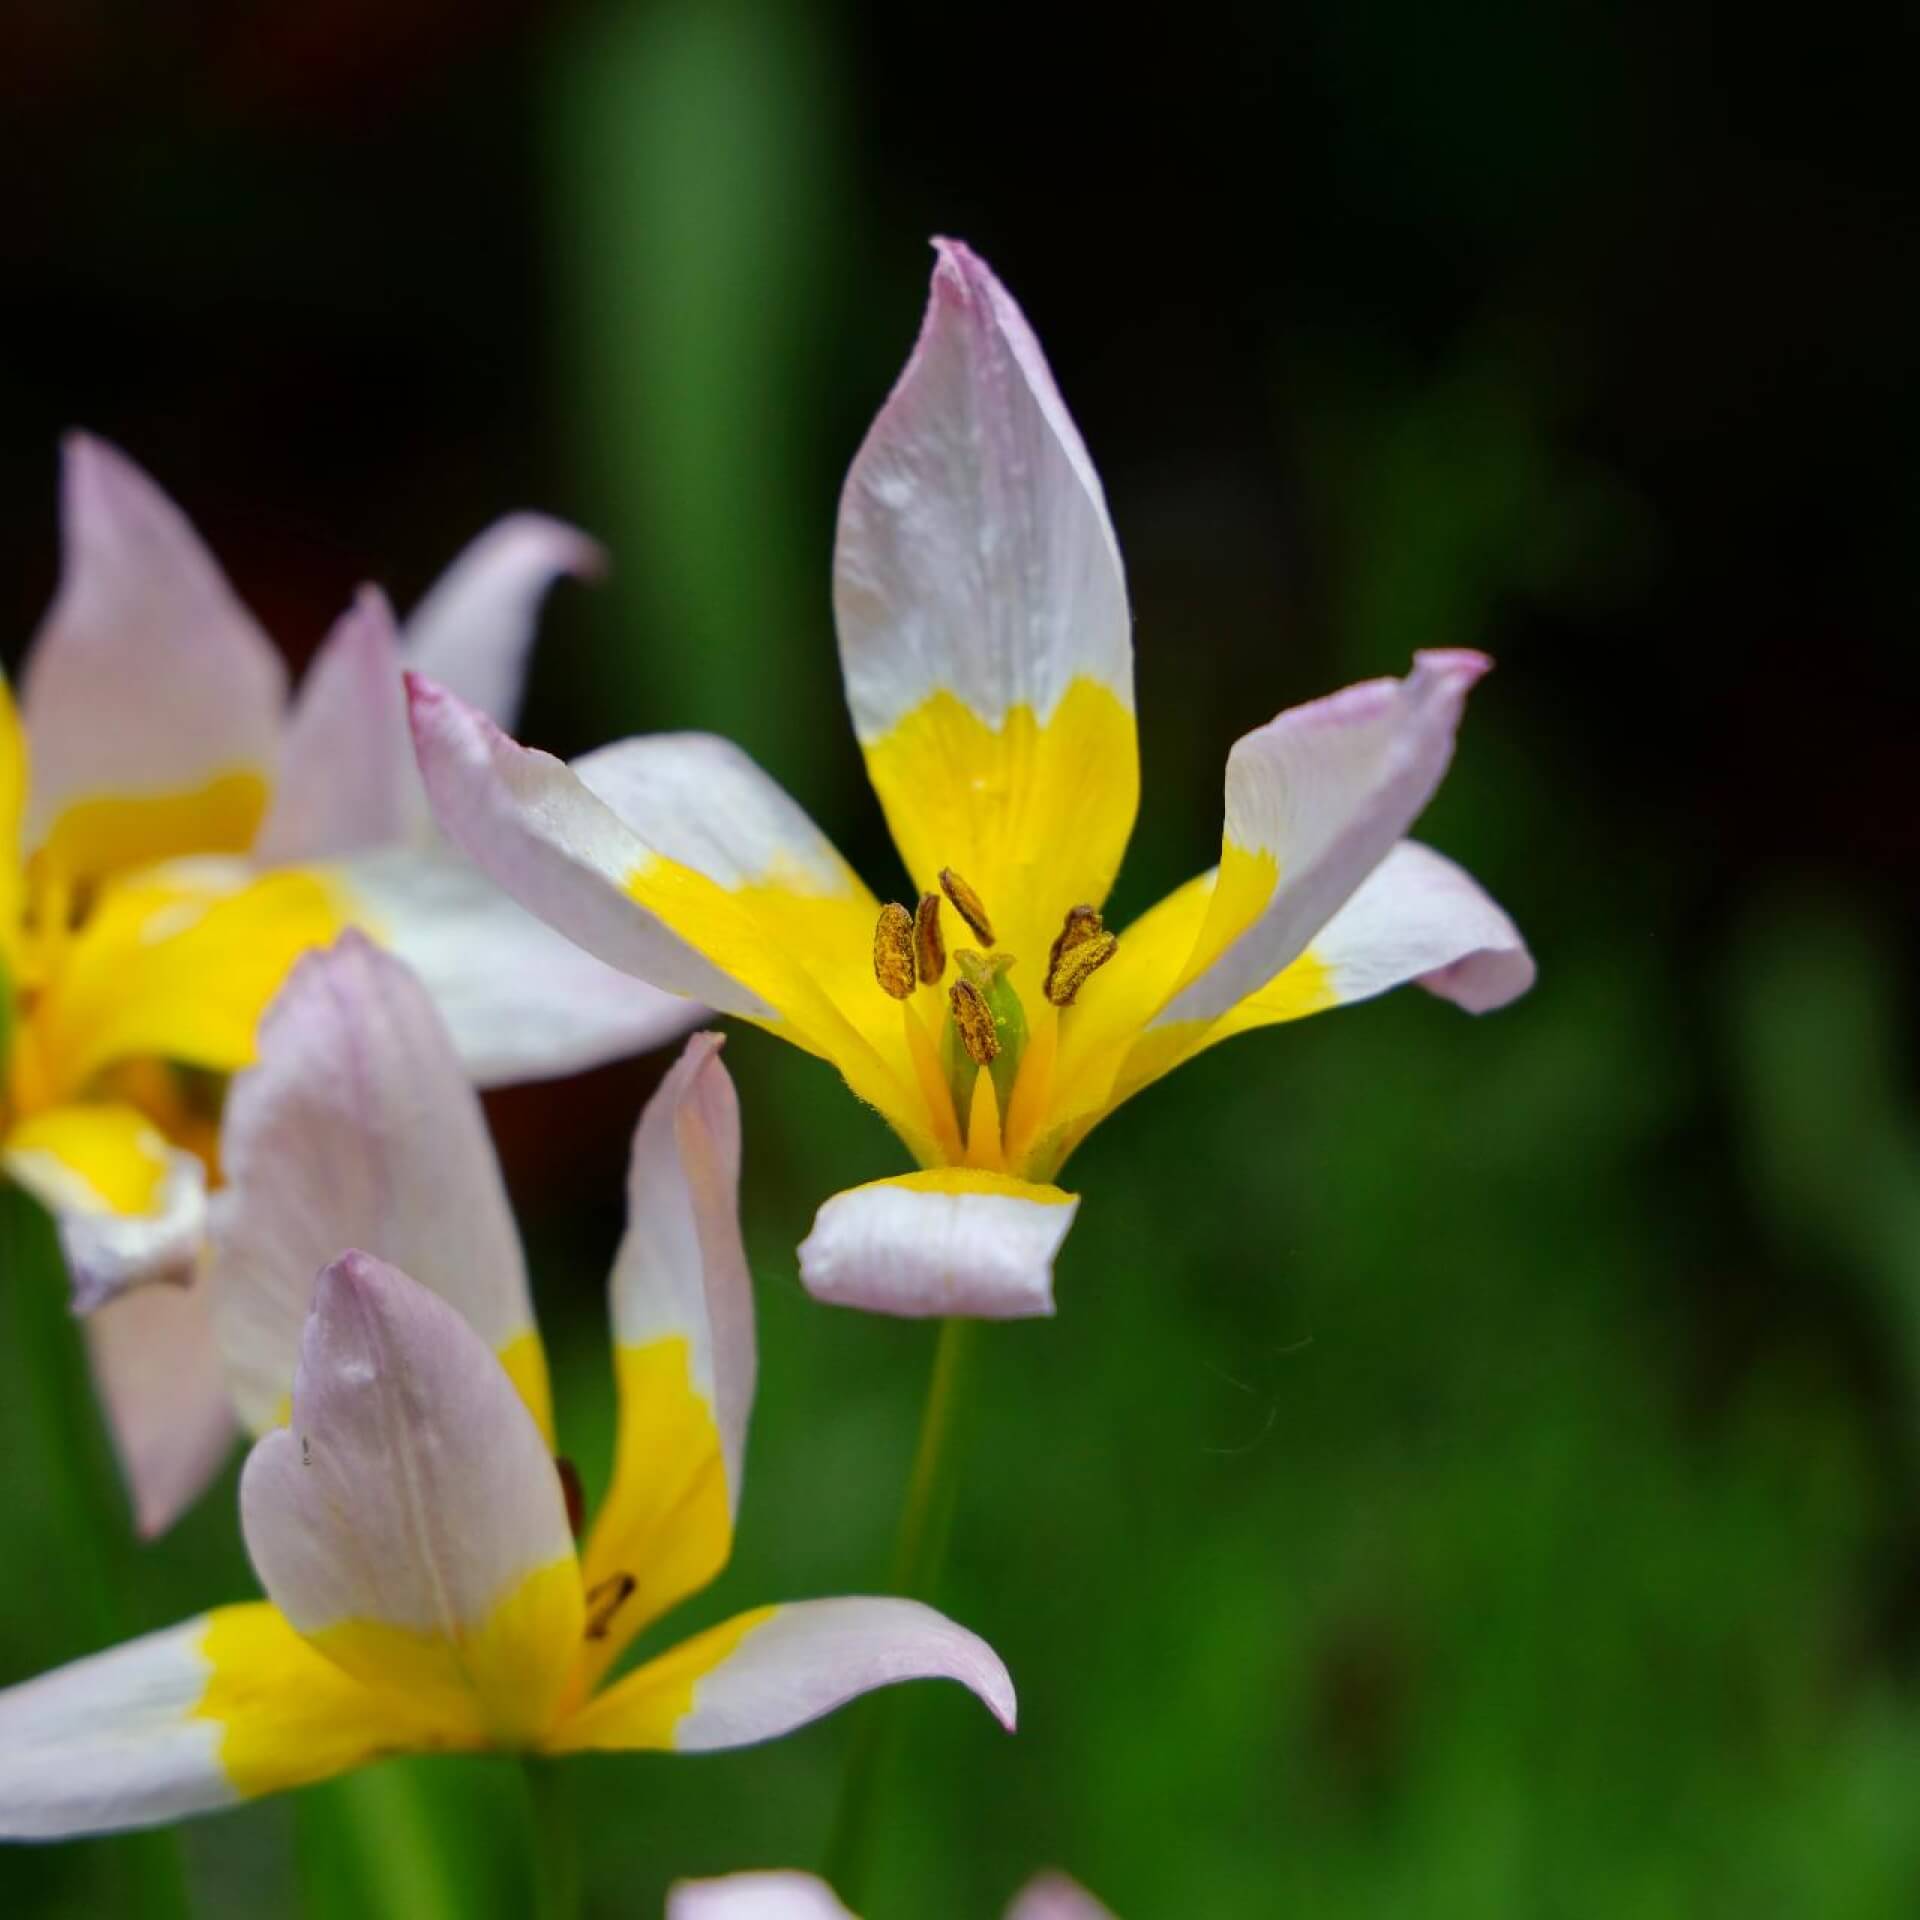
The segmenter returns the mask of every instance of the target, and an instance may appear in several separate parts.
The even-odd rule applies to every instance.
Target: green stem
[[[893,1593],[930,1602],[935,1599],[946,1556],[959,1477],[959,1417],[980,1329],[977,1321],[950,1318],[941,1325],[911,1476],[898,1528],[890,1584]],[[868,1890],[879,1829],[873,1813],[890,1763],[904,1733],[909,1697],[903,1690],[889,1690],[862,1704],[827,1853],[826,1874],[844,1902],[857,1912]]]
[[[523,1765],[530,1810],[533,1843],[534,1911],[539,1920],[576,1920],[583,1907],[579,1842],[572,1801],[562,1774],[563,1762],[529,1755]]]
[[[96,1408],[80,1327],[69,1310],[69,1280],[53,1225],[41,1208],[21,1191],[0,1180],[0,1286],[13,1335],[12,1365],[29,1444],[38,1457],[28,1470],[33,1483],[45,1490],[44,1509],[52,1518],[52,1564],[42,1571],[60,1593],[63,1617],[78,1629],[72,1653],[99,1651],[129,1636],[125,1595],[138,1589],[130,1519],[113,1456]],[[114,1864],[122,1887],[114,1911],[145,1920],[187,1920],[191,1907],[179,1839],[171,1830],[148,1830],[97,1843]]]

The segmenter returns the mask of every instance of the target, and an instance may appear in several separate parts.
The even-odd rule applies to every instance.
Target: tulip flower
[[[223,1337],[249,1419],[266,1428],[242,1474],[240,1517],[267,1600],[225,1607],[0,1693],[0,1836],[39,1839],[160,1823],[332,1776],[392,1753],[494,1749],[552,1756],[592,1749],[698,1751],[752,1744],[790,1730],[873,1688],[922,1676],[962,1681],[1010,1728],[1015,1698],[1004,1668],[983,1641],[915,1601],[847,1597],[755,1608],[608,1678],[639,1631],[718,1572],[730,1554],[756,1364],[751,1289],[737,1220],[738,1108],[713,1035],[694,1038],[640,1119],[631,1158],[629,1221],[610,1282],[621,1412],[612,1485],[577,1549],[574,1480],[552,1455],[547,1371],[485,1122],[430,1002],[397,961],[351,935],[337,950],[304,959],[269,1020],[261,1066],[234,1089],[235,1175],[215,1265]],[[348,1227],[416,1266],[418,1279],[367,1252],[344,1253],[313,1278],[311,1251]]]
[[[323,644],[290,710],[282,661],[179,510],[122,454],[78,435],[64,449],[62,579],[26,662],[19,710],[0,679],[0,1172],[33,1191],[58,1217],[78,1309],[90,1312],[140,1280],[190,1278],[199,1260],[224,1077],[251,1060],[257,1019],[299,954],[357,923],[403,951],[430,982],[475,1076],[490,1084],[563,1072],[653,1044],[688,1025],[690,1009],[595,961],[521,911],[433,834],[404,719],[403,662],[445,675],[483,709],[505,717],[515,706],[539,602],[555,577],[595,569],[598,552],[573,530],[532,514],[510,517],[480,536],[422,602],[401,636],[380,593],[368,588]],[[225,1426],[203,1299],[172,1290],[101,1313],[88,1325],[95,1369],[145,1527],[165,1521],[167,1500],[140,1483],[138,1464],[166,1447],[203,1447]]]
[[[454,692],[415,677],[411,708],[423,774],[441,826],[512,894],[609,963],[768,1029],[828,1061],[890,1123],[919,1168],[831,1198],[801,1250],[802,1277],[818,1298],[899,1314],[998,1316],[1051,1312],[1051,1264],[1078,1202],[1054,1182],[1071,1153],[1119,1103],[1216,1041],[1416,982],[1473,1012],[1500,1006],[1531,984],[1533,963],[1505,912],[1443,856],[1402,838],[1444,775],[1466,694],[1489,663],[1470,651],[1424,652],[1404,680],[1377,679],[1285,713],[1241,739],[1228,756],[1221,860],[1118,934],[1102,912],[1134,822],[1138,789],[1130,617],[1118,548],[1097,475],[1024,316],[990,270],[963,245],[941,241],[919,344],[853,463],[840,506],[833,578],[840,656],[854,728],[912,886],[883,905],[792,800],[736,748],[704,735],[630,739],[567,765],[516,744]]]
[[[776,1871],[738,1874],[715,1880],[678,1883],[669,1893],[665,1920],[857,1920],[823,1881],[809,1874]],[[1113,1920],[1107,1909],[1063,1875],[1044,1873],[1018,1892],[1006,1912],[1005,1920]]]

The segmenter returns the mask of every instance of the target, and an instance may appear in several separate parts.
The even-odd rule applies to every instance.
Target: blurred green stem
[[[581,1910],[581,1868],[577,1824],[563,1772],[563,1761],[530,1756],[523,1763],[529,1803],[533,1841],[534,1911],[540,1920],[576,1920]]]
[[[112,1453],[98,1416],[80,1326],[69,1309],[69,1280],[53,1224],[42,1208],[19,1189],[0,1181],[0,1280],[12,1326],[16,1373],[22,1384],[22,1426],[40,1456],[27,1470],[38,1474],[54,1563],[37,1571],[56,1585],[84,1643],[73,1652],[102,1651],[130,1634],[122,1596],[135,1589],[130,1518]],[[113,1911],[143,1920],[187,1920],[191,1907],[179,1839],[171,1830],[150,1830],[95,1843],[113,1861],[121,1887]]]
[[[979,1322],[963,1319],[942,1321],[910,1482],[897,1533],[890,1585],[892,1593],[933,1603],[946,1556],[959,1477],[959,1416],[980,1334]],[[826,1860],[826,1875],[846,1905],[859,1912],[868,1889],[878,1828],[873,1814],[889,1765],[903,1735],[910,1695],[894,1688],[863,1704],[852,1744]]]

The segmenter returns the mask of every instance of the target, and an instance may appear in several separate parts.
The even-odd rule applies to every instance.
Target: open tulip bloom
[[[853,1091],[885,1115],[920,1167],[828,1200],[801,1251],[802,1276],[816,1297],[894,1313],[1007,1316],[1051,1311],[1051,1264],[1078,1202],[1053,1182],[1072,1151],[1118,1103],[1217,1040],[1415,982],[1475,1012],[1503,1004],[1530,985],[1534,966],[1508,917],[1457,866],[1402,837],[1442,779],[1466,694],[1489,663],[1468,651],[1421,653],[1406,680],[1374,680],[1288,712],[1240,740],[1228,757],[1222,858],[1115,937],[1100,913],[1132,829],[1139,789],[1129,612],[1118,549],[1097,476],[1023,315],[985,265],[961,245],[942,241],[919,344],[854,462],[841,502],[833,576],[840,656],[854,728],[914,891],[883,906],[794,802],[736,748],[704,735],[630,739],[567,765],[522,747],[430,677],[412,681],[415,736],[431,800],[445,831],[518,899],[613,965],[769,1029],[838,1066]]]
[[[391,1753],[448,1750],[716,1749],[764,1741],[891,1681],[940,1676],[962,1681],[1011,1728],[1015,1701],[1005,1669],[985,1644],[928,1607],[901,1599],[831,1599],[760,1608],[715,1626],[609,1682],[609,1670],[641,1629],[716,1574],[729,1558],[755,1367],[751,1289],[737,1223],[738,1108],[713,1035],[693,1039],[640,1120],[631,1157],[629,1222],[610,1281],[621,1419],[607,1499],[577,1551],[567,1484],[552,1452],[547,1376],[517,1241],[479,1110],[429,1002],[399,964],[352,935],[337,950],[304,960],[267,1024],[261,1065],[235,1089],[233,1214],[219,1233],[220,1324],[244,1409],[265,1431],[242,1475],[241,1522],[268,1600],[226,1607],[0,1693],[0,1835],[37,1839],[152,1824],[329,1777]],[[362,1252],[335,1258],[314,1281],[311,1251],[344,1227],[410,1264],[419,1278]]]
[[[252,1059],[257,1020],[299,954],[357,923],[403,951],[428,981],[482,1083],[543,1077],[644,1048],[685,1028],[692,1010],[593,959],[521,911],[433,833],[407,730],[401,670],[407,661],[447,677],[481,708],[505,718],[515,707],[540,599],[557,575],[594,569],[598,553],[579,533],[536,515],[511,516],[480,536],[421,603],[401,636],[382,596],[368,588],[327,638],[290,709],[283,663],[178,509],[132,464],[104,443],[74,435],[63,458],[63,568],[57,595],[26,661],[19,711],[0,678],[0,1173],[33,1191],[58,1217],[78,1308],[89,1311],[139,1280],[190,1278],[199,1260],[224,1077]],[[202,1452],[222,1407],[202,1300],[171,1288],[128,1300],[89,1322],[94,1361],[144,1528],[165,1524],[177,1502],[168,1486],[142,1483],[141,1465],[180,1437],[179,1386],[199,1382]],[[150,1430],[156,1406],[167,1408],[170,1434]]]
[[[721,1879],[678,1883],[669,1893],[665,1920],[858,1920],[821,1879],[806,1873],[774,1871],[736,1874]],[[1048,1872],[1027,1883],[1006,1910],[1005,1920],[1114,1920],[1106,1908],[1065,1876]]]

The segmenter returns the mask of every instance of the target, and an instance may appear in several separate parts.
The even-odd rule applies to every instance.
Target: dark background
[[[1058,1321],[991,1333],[946,1602],[1006,1654],[1024,1694],[1011,1745],[960,1695],[927,1691],[889,1793],[875,1915],[989,1916],[1033,1866],[1068,1865],[1124,1915],[1901,1916],[1920,1910],[1920,1137],[1911,1102],[1920,371],[1910,30],[1844,2],[1773,18],[1700,7],[1344,4],[1117,13],[371,0],[302,7],[0,0],[0,654],[15,665],[53,585],[56,436],[77,423],[117,441],[177,496],[296,661],[367,576],[409,604],[481,523],[519,505],[573,517],[612,546],[614,578],[555,596],[524,733],[563,752],[630,730],[698,726],[740,737],[885,890],[894,869],[840,706],[826,579],[839,478],[914,336],[934,230],[973,241],[1026,306],[1106,480],[1137,611],[1144,815],[1117,897],[1122,918],[1213,857],[1226,747],[1278,709],[1442,644],[1498,657],[1424,834],[1471,865],[1529,932],[1543,969],[1533,997],[1480,1023],[1414,993],[1214,1051],[1104,1127],[1070,1170],[1087,1203],[1060,1265]],[[822,1195],[897,1165],[888,1137],[815,1065],[745,1032],[728,1049],[743,1092],[765,1369],[737,1564],[675,1626],[760,1600],[871,1587],[884,1574],[930,1335],[808,1304],[791,1255]],[[196,1826],[189,1855],[206,1914],[513,1911],[512,1777],[499,1764],[443,1761]],[[818,1859],[849,1731],[842,1720],[756,1754],[581,1762],[595,1914],[650,1915],[675,1874]],[[600,1299],[627,1133],[659,1059],[495,1102],[559,1372],[563,1436],[595,1481],[611,1419]],[[0,1390],[0,1680],[83,1650],[46,1547],[54,1521]],[[131,1612],[148,1625],[250,1591],[227,1483],[138,1563]],[[0,1858],[0,1890],[46,1914],[98,1912],[116,1855],[98,1846]]]

